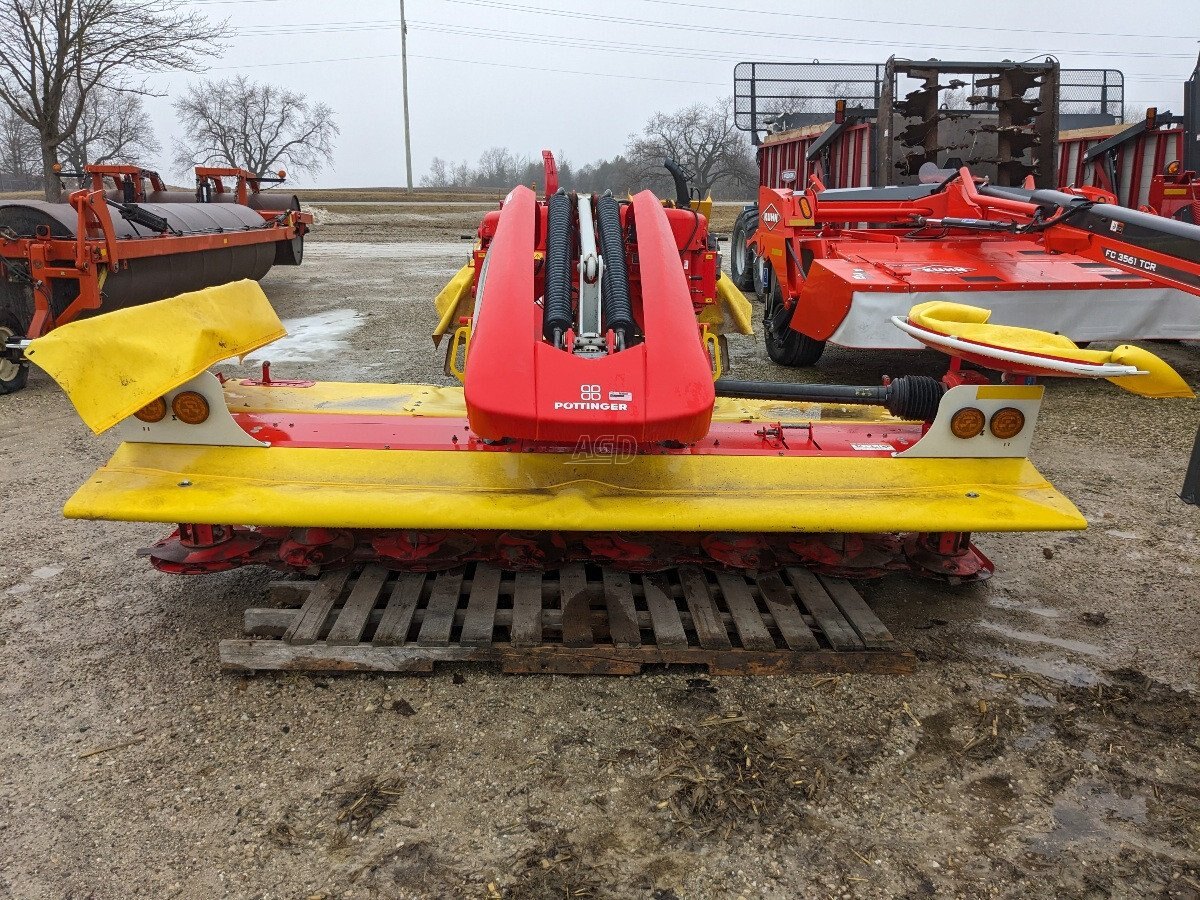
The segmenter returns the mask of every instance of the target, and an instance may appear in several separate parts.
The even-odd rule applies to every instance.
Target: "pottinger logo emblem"
[[[576,402],[555,401],[554,410],[587,410],[610,411],[627,411],[629,407],[628,402],[612,402],[621,400],[632,401],[632,394],[625,392],[609,392],[609,402],[602,402],[602,387],[598,384],[580,384],[580,400]]]
[[[768,230],[772,230],[780,223],[780,214],[773,204],[767,207],[761,214],[761,220],[766,226]]]

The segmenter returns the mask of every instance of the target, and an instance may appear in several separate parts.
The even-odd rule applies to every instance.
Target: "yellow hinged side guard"
[[[240,357],[287,334],[258,282],[243,280],[73,322],[31,342],[25,355],[54,378],[72,402],[84,422],[97,434],[108,429],[150,402],[225,359]]]
[[[475,269],[473,260],[461,268],[436,296],[434,306],[439,315],[439,321],[433,332],[435,346],[439,345],[442,337],[451,331],[458,318],[471,314],[471,290]]]
[[[716,303],[704,308],[698,317],[699,323],[710,325],[718,333],[735,333],[753,335],[753,309],[750,302],[726,274],[720,273],[716,285]]]
[[[1100,366],[1109,363],[1136,367],[1142,374],[1120,375],[1105,379],[1132,393],[1151,398],[1190,398],[1195,395],[1188,385],[1168,363],[1149,351],[1132,345],[1122,345],[1112,350],[1087,349],[1078,347],[1068,336],[1022,327],[994,324],[990,322],[991,310],[944,301],[929,301],[912,307],[908,315],[909,322],[930,331],[990,347],[1044,356],[1054,359]]]

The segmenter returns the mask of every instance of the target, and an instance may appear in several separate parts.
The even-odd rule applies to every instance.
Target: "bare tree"
[[[444,189],[452,186],[452,176],[450,172],[450,164],[439,157],[433,157],[429,174],[423,178],[421,182],[422,186],[429,188]]]
[[[481,155],[478,168],[474,174],[473,181],[476,186],[495,188],[507,188],[516,183],[527,164],[527,160],[519,158],[507,148],[499,147],[491,147]]]
[[[93,91],[85,101],[83,112],[76,127],[64,140],[60,147],[60,158],[74,170],[79,172],[88,163],[103,164],[116,162],[127,163],[144,162],[162,149],[154,135],[152,123],[140,95],[101,88]]]
[[[757,183],[757,174],[750,145],[742,134],[735,128],[732,97],[711,105],[695,104],[672,113],[658,113],[649,120],[641,134],[631,136],[627,146],[627,156],[635,179],[662,192],[670,183],[662,167],[664,158],[672,158],[690,173],[694,185],[703,196],[721,187],[732,187]]]
[[[6,106],[0,106],[0,180],[6,185],[5,189],[12,188],[23,190],[33,187],[40,167],[40,156],[38,135],[29,125]]]
[[[176,142],[175,167],[183,172],[198,164],[243,166],[259,175],[270,172],[281,166],[297,172],[315,173],[333,161],[333,140],[339,133],[332,108],[323,103],[309,102],[304,95],[276,85],[255,83],[245,76],[193,85],[174,103],[177,119],[188,138]]]
[[[38,136],[46,199],[58,200],[61,184],[52,169],[63,141],[76,129],[93,92],[100,88],[125,93],[154,94],[144,83],[132,80],[136,74],[175,69],[196,70],[204,57],[218,54],[227,31],[224,25],[213,25],[201,14],[184,10],[172,0],[0,0],[0,101],[35,130]]]

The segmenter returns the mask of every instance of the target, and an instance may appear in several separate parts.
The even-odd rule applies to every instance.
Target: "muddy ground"
[[[1200,897],[1200,670],[1200,511],[1175,499],[1200,411],[1197,401],[1145,402],[1103,383],[1051,384],[1034,459],[1092,520],[1088,532],[1059,535],[980,535],[978,543],[998,567],[990,583],[956,588],[895,576],[862,587],[881,617],[921,659],[914,676],[712,678],[685,672],[630,678],[504,677],[462,667],[423,677],[233,676],[218,671],[215,642],[239,634],[242,610],[260,602],[268,574],[257,570],[182,579],[157,574],[133,552],[162,534],[159,526],[63,521],[62,502],[114,450],[114,440],[89,434],[49,378],[35,372],[26,391],[0,401],[0,896],[30,898],[650,897]],[[279,376],[440,381],[440,361],[427,336],[433,320],[429,299],[466,255],[478,210],[330,210],[300,269],[275,269],[264,286],[298,337],[269,351]],[[934,355],[830,352],[814,374],[772,367],[755,339],[734,340],[735,371],[746,377],[872,381],[884,372],[939,372]],[[1200,383],[1200,346],[1157,345],[1193,384]]]

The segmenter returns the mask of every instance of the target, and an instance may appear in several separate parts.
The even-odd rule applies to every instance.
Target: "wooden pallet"
[[[553,572],[506,572],[482,563],[440,573],[396,573],[376,565],[328,573],[315,581],[274,581],[268,596],[274,607],[247,609],[244,618],[245,637],[220,643],[221,666],[229,670],[341,670],[430,672],[438,662],[489,662],[510,673],[637,674],[647,665],[689,665],[722,675],[833,672],[902,673],[912,671],[915,657],[900,646],[850,583],[792,567],[773,573],[743,574],[684,567],[656,574],[630,574],[592,566],[570,565]]]

